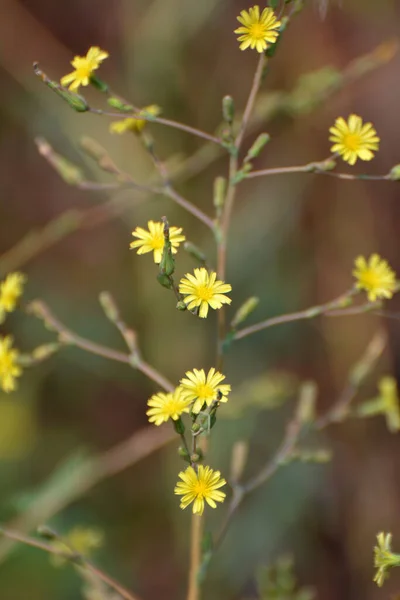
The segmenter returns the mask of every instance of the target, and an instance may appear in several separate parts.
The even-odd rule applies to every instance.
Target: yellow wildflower
[[[358,158],[364,161],[370,161],[374,156],[374,152],[378,150],[380,139],[377,135],[376,131],[371,123],[364,124],[360,116],[353,114],[349,116],[347,123],[341,116],[336,120],[334,126],[330,128],[331,137],[329,138],[334,144],[331,148],[332,153],[338,153],[343,159],[343,160],[351,165],[355,164]]]
[[[244,50],[248,48],[255,49],[260,53],[264,52],[271,44],[275,43],[278,37],[281,23],[275,16],[274,11],[270,8],[264,8],[261,14],[259,6],[256,5],[248,11],[242,10],[237,20],[243,25],[234,31],[234,33],[241,34],[237,41],[241,42],[239,49]]]
[[[122,134],[128,131],[132,131],[137,134],[142,132],[147,122],[146,120],[142,119],[128,117],[124,119],[116,121],[110,124],[109,130],[112,133]],[[137,114],[140,116],[142,112],[144,116],[146,113],[152,116],[157,117],[161,112],[161,108],[157,105],[151,105],[146,107]]]
[[[378,299],[386,298],[390,299],[396,290],[396,273],[391,269],[386,260],[384,260],[377,254],[372,254],[367,261],[363,256],[359,256],[355,261],[355,267],[353,274],[357,281],[356,288],[367,291],[368,301],[374,302]]]
[[[374,566],[378,569],[374,577],[374,582],[376,582],[379,587],[382,587],[383,583],[389,576],[389,569],[395,566],[400,566],[400,555],[391,552],[391,544],[392,534],[380,532],[377,536],[378,545],[374,547]]]
[[[223,304],[231,304],[231,299],[224,294],[232,290],[232,286],[221,281],[216,279],[216,272],[209,273],[204,267],[194,269],[194,275],[188,273],[185,277],[180,280],[179,291],[182,295],[186,296],[183,299],[189,310],[199,308],[199,317],[206,318],[210,307],[215,310],[221,308]]]
[[[75,56],[71,63],[75,70],[61,78],[61,85],[65,87],[69,85],[69,90],[76,92],[81,85],[85,86],[89,85],[91,76],[92,76],[94,71],[98,69],[100,65],[109,55],[107,52],[102,50],[98,47],[91,47],[88,51],[86,57]]]
[[[219,488],[226,485],[226,481],[221,476],[219,471],[214,471],[208,466],[199,465],[197,473],[190,465],[185,471],[178,473],[181,480],[177,484],[174,491],[176,495],[183,495],[180,506],[183,510],[193,501],[193,513],[202,515],[204,510],[205,500],[212,508],[216,508],[216,502],[223,502],[226,496],[224,492],[219,491]]]
[[[26,280],[26,276],[19,272],[14,272],[7,275],[5,280],[1,282],[0,287],[0,324],[4,321],[6,314],[12,312],[16,307],[18,301],[23,292],[23,286]]]
[[[148,415],[150,423],[154,423],[158,426],[170,419],[176,420],[184,413],[188,413],[189,411],[190,400],[184,397],[182,393],[182,389],[178,387],[171,393],[166,393],[160,392],[155,394],[148,400],[147,405],[151,408],[145,413]]]
[[[199,413],[204,405],[210,406],[214,400],[218,400],[221,402],[228,402],[228,395],[232,387],[228,384],[220,384],[226,377],[211,367],[206,377],[205,370],[194,369],[185,373],[185,377],[180,382],[183,392],[184,397],[189,401],[194,403],[192,409],[192,413]]]
[[[138,240],[131,243],[130,246],[131,249],[138,248],[137,254],[141,255],[149,252],[153,252],[154,261],[157,265],[161,262],[164,245],[164,224],[161,222],[155,222],[150,220],[148,223],[149,232],[139,227],[137,227],[132,233],[133,236],[139,238]],[[176,255],[179,244],[186,239],[184,235],[181,235],[183,228],[171,227],[169,229],[169,238],[171,243],[172,253]]]
[[[1,337],[0,335],[0,387],[5,392],[10,392],[16,390],[16,378],[22,374],[22,369],[17,363],[19,356],[19,351],[13,348],[12,347],[13,340],[11,336]]]

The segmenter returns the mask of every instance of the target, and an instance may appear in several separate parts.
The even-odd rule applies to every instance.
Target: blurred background
[[[129,252],[132,229],[165,215],[215,262],[215,250],[209,230],[167,198],[128,191],[84,191],[66,184],[38,152],[34,139],[42,136],[58,152],[81,167],[89,181],[112,182],[80,149],[78,140],[86,134],[106,146],[113,160],[142,184],[154,177],[153,166],[138,137],[110,135],[108,118],[74,112],[33,75],[34,60],[55,81],[71,71],[70,60],[96,44],[110,53],[100,73],[116,92],[139,106],[157,103],[165,116],[213,133],[221,124],[221,97],[231,93],[240,112],[246,101],[257,59],[253,52],[239,52],[235,34],[237,14],[249,5],[238,0],[0,0],[0,276],[17,269],[29,275],[24,301],[42,298],[69,329],[100,343],[124,351],[124,343],[97,303],[100,291],[111,291],[126,322],[136,330],[143,357],[175,383],[192,367],[208,368],[214,365],[216,313],[204,321],[174,310],[174,296],[159,286],[151,256]],[[92,558],[145,600],[185,598],[188,566],[190,511],[182,512],[172,491],[181,467],[174,440],[132,465],[137,445],[146,455],[147,431],[131,439],[146,426],[146,400],[158,388],[140,373],[124,365],[69,348],[24,373],[17,392],[9,396],[0,391],[0,520],[28,533],[44,522],[64,535],[77,526],[101,530],[104,541]],[[329,465],[292,464],[246,500],[210,567],[202,595],[209,600],[259,598],[256,573],[285,553],[292,553],[299,584],[313,586],[320,600],[388,597],[400,591],[400,573],[394,572],[382,592],[373,582],[373,547],[379,530],[391,531],[400,548],[400,465],[398,436],[388,433],[384,418],[354,420],[328,428],[313,443],[334,452]],[[308,174],[254,179],[240,185],[232,226],[227,277],[233,288],[230,316],[249,295],[261,297],[253,321],[327,302],[350,288],[354,257],[377,251],[400,273],[399,241],[400,193],[396,183],[348,181]],[[326,158],[329,154],[328,130],[338,116],[354,112],[373,122],[383,143],[373,163],[357,165],[352,172],[387,173],[400,159],[398,124],[400,58],[387,46],[375,48],[399,35],[400,5],[394,0],[330,0],[325,20],[312,0],[292,22],[269,69],[245,145],[249,146],[259,132],[267,131],[273,138],[254,167],[288,166]],[[318,410],[322,415],[346,389],[349,373],[381,326],[389,335],[388,349],[359,392],[360,401],[375,395],[379,377],[400,371],[400,325],[398,320],[365,315],[335,319],[324,318],[281,326],[239,341],[230,348],[224,371],[235,393],[213,432],[208,463],[228,477],[233,443],[239,439],[249,443],[249,460],[243,478],[255,473],[276,450],[295,406],[299,382],[310,378],[319,386]],[[0,542],[1,600],[71,600],[84,597],[81,579],[71,566],[53,568],[47,554],[21,546],[12,547],[3,538]],[[212,188],[215,177],[227,173],[227,159],[193,136],[160,125],[150,124],[156,150],[169,167],[179,192],[212,216]],[[27,352],[55,337],[36,319],[18,310],[2,328],[2,334],[12,333],[17,347]],[[106,477],[87,467],[89,458],[99,454],[106,461],[117,447]],[[206,530],[218,530],[227,506],[207,512]],[[180,251],[177,268],[181,275],[197,266],[191,257]],[[93,106],[107,106],[99,91],[83,90]],[[151,432],[168,439],[167,425]],[[398,310],[396,297],[387,307],[392,314]]]

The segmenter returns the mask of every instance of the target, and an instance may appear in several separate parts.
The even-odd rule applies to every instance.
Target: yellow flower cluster
[[[102,62],[109,56],[108,52],[102,50],[98,47],[91,47],[88,51],[85,57],[75,56],[71,63],[74,68],[74,71],[62,77],[60,82],[63,87],[69,86],[70,91],[77,92],[80,86],[88,86],[95,70],[97,70]]]

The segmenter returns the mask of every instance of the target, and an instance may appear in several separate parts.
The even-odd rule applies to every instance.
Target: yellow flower
[[[224,492],[219,491],[219,488],[226,485],[226,481],[221,477],[219,471],[214,471],[208,466],[199,465],[197,474],[191,465],[184,471],[179,473],[179,476],[182,481],[178,482],[174,490],[175,494],[183,496],[180,506],[183,510],[193,501],[193,513],[202,515],[204,510],[204,500],[213,508],[216,508],[216,502],[223,502],[226,496]]]
[[[141,133],[145,126],[147,122],[146,120],[134,118],[126,118],[121,120],[111,123],[109,129],[111,133],[123,134],[127,131],[132,131],[135,133]],[[146,107],[139,112],[139,115],[143,113],[145,115],[146,113],[151,115],[155,117],[161,113],[161,108],[157,105],[151,105]]]
[[[382,259],[378,254],[372,254],[367,261],[364,257],[360,256],[355,260],[355,267],[353,274],[357,281],[356,286],[357,289],[366,290],[369,301],[374,302],[378,299],[385,298],[390,299],[396,290],[396,274],[390,267],[386,261]]]
[[[87,558],[95,550],[99,548],[103,545],[104,535],[100,529],[80,526],[77,526],[72,529],[61,539],[54,541],[52,545],[55,549],[63,553],[67,556],[72,556],[76,553]],[[59,566],[64,565],[67,559],[62,556],[55,554],[51,556],[51,561],[54,566]]]
[[[380,588],[384,582],[389,576],[389,568],[396,566],[400,566],[400,555],[391,552],[391,544],[392,534],[380,532],[377,536],[378,545],[374,547],[374,566],[378,569],[374,577],[374,583],[375,581]]]
[[[256,5],[248,11],[242,10],[237,20],[243,25],[233,32],[237,34],[241,34],[237,41],[241,42],[240,49],[244,50],[248,48],[255,49],[260,53],[264,52],[268,46],[276,42],[279,35],[279,29],[282,23],[276,19],[273,9],[265,7],[260,16],[260,7]]]
[[[16,384],[15,379],[22,374],[22,369],[17,363],[19,355],[19,351],[12,348],[13,341],[11,336],[1,337],[0,335],[0,387],[5,392],[10,392],[16,390]]]
[[[4,321],[7,312],[12,312],[15,308],[18,301],[23,292],[23,286],[26,280],[26,276],[19,272],[14,272],[9,274],[6,278],[0,285],[0,324]]]
[[[81,85],[85,86],[89,85],[91,76],[92,76],[94,71],[99,68],[100,64],[110,55],[107,52],[102,50],[98,47],[91,47],[88,51],[86,57],[75,56],[71,63],[75,70],[69,74],[65,75],[61,80],[61,85],[65,87],[69,85],[69,90],[76,92]]]
[[[194,269],[194,275],[188,273],[185,277],[181,279],[179,287],[179,292],[187,297],[183,299],[189,310],[191,310],[199,307],[199,317],[206,318],[208,313],[209,306],[213,309],[220,309],[223,304],[231,304],[231,299],[224,294],[230,292],[232,288],[230,284],[226,284],[222,281],[216,279],[216,272],[209,273],[204,267]]]
[[[330,128],[331,137],[329,138],[334,144],[331,148],[332,153],[338,153],[343,159],[343,160],[351,165],[355,164],[358,158],[364,161],[370,161],[374,156],[374,151],[378,151],[380,139],[377,135],[376,131],[371,123],[367,123],[363,124],[361,117],[353,114],[349,116],[347,123],[341,116],[336,120],[334,126]]]
[[[228,395],[232,387],[228,384],[219,385],[225,378],[225,376],[211,367],[206,377],[205,370],[194,369],[185,373],[186,378],[183,378],[180,382],[183,392],[184,397],[191,402],[194,402],[192,409],[192,413],[199,413],[204,405],[210,406],[215,399],[221,402],[228,402]]]
[[[178,387],[171,393],[166,393],[160,392],[151,396],[147,403],[150,408],[146,413],[148,415],[150,423],[154,423],[158,426],[170,419],[177,420],[184,412],[188,414],[189,410],[190,400],[185,398],[182,393],[182,389]]]
[[[148,221],[149,232],[139,227],[137,227],[132,233],[133,236],[139,238],[138,240],[131,243],[130,246],[131,249],[138,248],[137,254],[144,254],[149,252],[153,252],[154,261],[157,265],[161,262],[164,245],[164,224],[161,222]],[[171,227],[169,229],[169,237],[171,244],[173,254],[176,254],[180,243],[186,239],[184,235],[181,235],[182,229],[183,228]]]

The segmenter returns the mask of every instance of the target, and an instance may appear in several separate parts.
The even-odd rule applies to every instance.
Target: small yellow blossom
[[[329,138],[334,144],[331,148],[332,153],[338,153],[343,159],[343,160],[351,165],[355,164],[358,158],[364,161],[370,161],[374,156],[374,152],[378,150],[380,139],[377,135],[376,131],[371,123],[364,124],[360,116],[353,114],[349,116],[347,123],[341,116],[336,120],[334,126],[330,128],[331,137]]]
[[[154,423],[158,426],[170,419],[176,420],[184,413],[188,413],[189,411],[190,400],[184,397],[182,393],[182,389],[178,387],[171,393],[166,393],[160,392],[155,394],[148,400],[147,405],[151,408],[145,413],[148,415],[150,423]]]
[[[180,279],[179,292],[185,296],[183,299],[189,310],[199,308],[199,317],[206,318],[210,307],[215,310],[221,308],[223,304],[231,304],[231,299],[224,294],[232,290],[232,286],[216,279],[216,272],[209,273],[204,267],[194,269],[194,275],[188,273],[184,278]]]
[[[26,280],[26,276],[19,272],[15,272],[8,274],[5,280],[0,283],[0,324],[4,321],[6,314],[12,312],[16,307],[18,301],[23,292],[23,286]]]
[[[157,265],[161,262],[163,251],[165,238],[164,237],[164,224],[161,222],[148,221],[149,232],[139,227],[137,227],[132,233],[133,236],[139,238],[138,240],[131,243],[130,246],[131,249],[138,248],[137,254],[141,255],[149,252],[153,252],[154,261]],[[184,235],[182,235],[182,228],[170,227],[169,230],[169,238],[171,243],[172,253],[176,255],[179,244],[186,239]]]
[[[91,76],[92,76],[94,71],[98,69],[103,60],[105,60],[109,55],[107,52],[102,50],[98,47],[91,47],[88,51],[86,57],[75,56],[71,63],[75,70],[61,78],[61,85],[65,87],[69,85],[69,90],[76,92],[81,85],[85,86],[89,85]]]
[[[143,119],[133,118],[126,118],[121,120],[111,123],[109,129],[111,133],[123,134],[128,131],[131,131],[135,133],[141,133],[145,126],[147,121]],[[138,114],[141,115],[141,113],[150,115],[156,117],[161,113],[161,108],[157,105],[150,105],[141,110]]]
[[[104,535],[100,529],[80,526],[76,526],[67,533],[62,539],[58,539],[53,542],[52,546],[57,550],[64,553],[67,557],[77,554],[88,558],[94,550],[98,549],[103,545]],[[52,564],[55,566],[61,566],[67,562],[67,558],[62,557],[64,556],[54,554],[51,557]]]
[[[384,260],[377,254],[372,254],[367,261],[363,256],[359,256],[355,261],[355,267],[353,274],[357,281],[356,288],[367,292],[368,300],[374,302],[379,299],[387,298],[390,299],[396,290],[396,273],[391,269],[386,260]]]
[[[228,384],[220,384],[226,377],[211,367],[206,377],[205,370],[194,369],[185,373],[185,377],[180,382],[183,392],[184,397],[190,402],[194,403],[192,409],[192,413],[199,413],[204,405],[210,406],[214,400],[218,400],[221,402],[228,402],[228,395],[232,387]]]
[[[374,577],[374,582],[376,582],[379,587],[382,587],[383,583],[389,576],[389,569],[395,566],[400,566],[400,555],[391,552],[391,546],[392,534],[380,532],[377,536],[377,541],[378,545],[374,547],[374,566],[378,569]]]
[[[270,8],[264,8],[261,14],[259,6],[256,5],[248,11],[242,10],[237,20],[243,25],[234,31],[235,34],[241,34],[237,41],[241,42],[240,49],[244,50],[248,48],[255,49],[260,53],[264,52],[271,44],[275,43],[279,35],[279,30],[281,23],[275,16],[274,11]]]
[[[379,393],[377,397],[363,403],[358,409],[358,414],[363,417],[368,417],[382,414],[385,415],[387,426],[390,432],[397,433],[400,429],[400,411],[399,398],[396,379],[390,376],[386,376],[381,378],[378,385]]]
[[[177,484],[174,491],[176,495],[183,495],[180,506],[183,510],[193,501],[193,513],[202,515],[204,510],[205,500],[212,508],[216,508],[216,502],[223,502],[226,496],[224,492],[218,490],[227,483],[221,476],[219,471],[214,471],[208,466],[199,465],[197,473],[194,468],[190,466],[185,471],[178,473],[181,480]]]
[[[22,374],[22,369],[17,363],[19,356],[19,351],[13,348],[12,347],[13,340],[11,336],[1,337],[0,335],[0,388],[5,392],[10,392],[16,390],[16,378]]]

